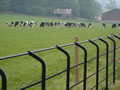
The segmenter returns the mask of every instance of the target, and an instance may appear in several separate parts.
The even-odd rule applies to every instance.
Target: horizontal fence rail
[[[118,51],[120,48],[120,44],[119,47],[116,47],[116,40],[113,39],[111,35],[108,36],[102,37],[94,39],[82,41],[80,42],[76,42],[68,44],[62,45],[57,45],[54,47],[47,48],[33,51],[26,51],[28,52],[12,55],[10,56],[0,57],[0,60],[6,60],[10,58],[18,57],[26,55],[28,55],[35,59],[35,60],[39,61],[42,66],[42,69],[41,80],[34,83],[18,89],[20,90],[24,90],[26,89],[34,86],[41,83],[41,90],[46,90],[46,80],[48,80],[61,74],[65,72],[66,72],[66,90],[69,90],[77,86],[81,83],[83,83],[83,90],[87,90],[87,80],[92,77],[95,76],[96,78],[96,84],[90,88],[88,89],[93,90],[95,88],[97,89],[95,90],[99,90],[99,85],[105,81],[105,90],[108,90],[109,85],[114,84],[115,84],[116,79],[120,77],[120,75],[116,75],[116,72],[119,72],[120,68],[120,67],[116,67],[116,62],[120,61],[120,57],[118,58],[116,58],[117,49]],[[66,63],[67,61],[66,68],[66,69],[62,71],[59,71],[59,72],[52,75],[48,77],[46,77],[46,68],[47,66],[43,59],[39,56],[34,53],[41,52],[50,50],[54,50],[52,49],[56,49],[58,50],[64,54],[65,54],[67,58]],[[61,47],[66,47],[74,45],[78,47],[83,50],[84,54],[84,61],[78,64],[73,65],[75,66],[70,66],[71,60],[70,55],[66,50]],[[71,86],[70,85],[70,70],[82,65],[84,65],[83,68],[83,79],[78,82],[77,82]],[[90,59],[88,59],[88,53],[87,48],[80,44],[86,43],[90,42],[93,46],[94,47],[96,47],[96,57],[94,57]],[[5,73],[1,68],[0,70],[0,74],[2,82],[1,81],[1,86],[2,90],[7,90],[7,77]],[[87,63],[92,61],[95,60],[96,60],[96,71],[90,75],[88,77],[87,74],[87,69],[88,65]],[[94,41],[98,41],[106,45],[106,51],[104,53],[100,54],[100,48],[101,46]],[[103,56],[106,56],[106,65],[104,67],[100,68],[100,62],[99,58]],[[105,70],[106,75],[104,76],[106,77],[101,80],[99,80],[100,76],[99,73],[104,70]],[[109,53],[112,53],[113,51],[113,63],[112,61],[109,65],[108,59],[109,61]],[[107,40],[111,40],[109,41],[113,42],[113,50],[110,50],[109,48],[109,44]],[[109,66],[110,66],[112,65],[113,69],[112,73],[109,74]],[[117,39],[120,40],[119,34],[114,34],[116,35],[112,35]],[[111,75],[112,77],[112,82],[108,82],[110,81],[108,80]]]
[[[17,57],[25,55],[28,55],[28,52],[24,52],[26,53],[22,53],[9,56],[1,57],[0,56],[0,60],[5,60],[11,58]],[[41,52],[50,50],[58,48],[56,47],[49,47],[51,48],[39,49],[41,50],[30,51],[33,53]],[[75,45],[75,43],[69,43],[71,44],[59,45],[59,47],[65,47]],[[89,42],[89,40],[86,40],[84,41],[77,42],[80,44]],[[93,41],[99,40],[99,38],[95,38],[97,39],[90,39]],[[109,36],[104,36],[106,37],[101,37],[101,39],[105,39]],[[120,34],[116,34],[116,35],[113,35],[118,38],[119,38],[117,35],[120,35]]]

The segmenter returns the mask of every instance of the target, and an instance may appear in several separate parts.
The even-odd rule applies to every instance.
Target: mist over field
[[[103,11],[103,12],[108,11],[105,7],[108,3],[109,5],[110,0],[99,0],[97,1],[101,4]],[[119,8],[120,8],[120,0],[111,0],[116,2],[116,7]]]

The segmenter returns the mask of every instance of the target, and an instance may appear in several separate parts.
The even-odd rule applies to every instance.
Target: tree
[[[25,13],[26,7],[25,8],[27,1],[28,0],[11,0],[10,2],[10,6],[9,6],[11,11],[15,12],[24,13]]]
[[[79,16],[80,8],[79,1],[77,0],[69,0],[68,5],[70,6],[68,7],[72,9],[72,12],[73,16]]]
[[[97,1],[93,0],[81,0],[79,1],[80,5],[80,17],[92,19],[96,18],[94,17],[96,16],[102,11],[101,6]]]
[[[109,3],[104,7],[108,10],[111,10],[115,8],[117,8],[116,1],[114,0],[109,0]]]
[[[21,13],[25,13],[35,15],[48,16],[52,16],[53,14],[53,10],[57,8],[65,8],[63,9],[67,8],[70,9],[68,8],[72,9],[72,16],[77,17],[81,16],[79,17],[89,18],[94,18],[100,11],[100,5],[95,1],[97,0],[0,0],[0,11],[8,10],[9,9],[11,11]]]
[[[0,11],[4,11],[8,9],[9,5],[8,0],[0,0]]]

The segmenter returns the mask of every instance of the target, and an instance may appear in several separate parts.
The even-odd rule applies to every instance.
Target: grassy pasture
[[[1,40],[0,47],[0,57],[16,54],[45,48],[52,47],[52,46],[66,44],[74,42],[74,38],[75,36],[79,36],[81,42],[82,41],[92,39],[109,35],[112,33],[116,34],[120,33],[120,29],[119,28],[113,29],[111,29],[111,24],[108,24],[106,29],[102,28],[101,24],[93,22],[93,24],[92,28],[76,28],[56,27],[50,27],[40,28],[39,26],[42,21],[64,22],[76,22],[74,21],[67,21],[63,20],[53,19],[42,17],[38,17],[19,15],[13,15],[1,14],[0,17],[0,42]],[[18,89],[35,82],[41,80],[41,66],[39,62],[27,55],[25,56],[17,57],[15,58],[7,59],[4,61],[0,61],[0,68],[4,70],[7,75],[8,81],[8,90],[14,90]],[[60,71],[66,69],[66,56],[64,55],[59,51],[55,49],[53,50],[36,53],[38,55],[45,60],[45,62],[47,66],[47,77]],[[60,75],[51,79],[46,82],[46,86],[47,90],[65,90],[65,85],[66,73],[64,73]],[[33,20],[38,22],[38,23],[37,27],[30,28],[18,27],[6,27],[6,24],[5,26],[6,21],[17,21],[15,20],[19,21],[23,20],[24,21],[28,21]],[[82,44],[87,48],[88,52],[88,59],[89,59],[96,56],[95,51],[96,53],[96,48],[92,45],[89,43],[84,43],[86,44]],[[64,47],[65,51],[66,50],[70,53],[71,59],[71,66],[75,65],[74,64],[74,46]],[[94,72],[95,72],[96,63],[95,60],[88,63],[88,67],[87,72],[88,70],[88,76]],[[95,85],[95,76],[87,80],[87,88],[89,88],[94,85]],[[103,53],[105,50],[105,46],[102,42],[98,41],[95,41],[101,46],[100,49],[100,53]],[[106,65],[105,64],[105,56],[101,56],[103,57],[100,57],[100,68],[101,68]],[[70,83],[71,87],[74,83],[74,71],[72,68],[71,72],[70,77],[71,75]],[[39,84],[34,87],[27,89],[30,90],[39,90],[41,89],[40,84]],[[82,81],[83,73],[83,65],[81,65],[80,67],[79,65],[80,71],[80,78]],[[80,50],[80,62],[83,62],[83,52],[84,51]],[[104,76],[105,79],[105,70],[99,73],[102,77],[99,79],[102,80]],[[101,85],[100,83],[100,88],[104,87],[105,83],[104,81]],[[115,40],[117,41],[117,46],[119,46],[120,42],[116,39]],[[112,67],[109,67],[109,74],[112,70]],[[111,43],[110,40],[106,40],[110,43]],[[81,89],[82,88],[82,84],[80,84]],[[75,21],[78,23],[81,21]],[[119,54],[117,54],[117,57],[119,57]],[[117,52],[119,53],[119,49]],[[73,90],[75,90],[74,87]],[[87,21],[86,24],[88,23]],[[91,48],[88,47],[93,47]],[[109,57],[110,59],[110,54]],[[91,82],[92,79],[92,84]]]

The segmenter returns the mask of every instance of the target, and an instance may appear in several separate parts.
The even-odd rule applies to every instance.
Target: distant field
[[[42,21],[60,22],[76,22],[74,21],[70,20],[72,21],[66,20],[68,21],[57,19],[52,19],[43,17],[39,17],[19,15],[14,15],[0,14],[0,57],[16,54],[25,52],[30,51],[46,48],[58,45],[66,44],[74,42],[74,40],[75,36],[79,36],[81,42],[82,41],[92,39],[109,35],[112,33],[116,34],[120,33],[120,29],[119,28],[113,29],[111,28],[111,24],[108,24],[106,28],[104,30],[100,23],[97,23],[93,22],[93,24],[91,28],[78,28],[58,27],[50,27],[40,28],[39,26]],[[7,59],[5,60],[7,61],[0,61],[0,67],[4,70],[8,77],[8,90],[15,90],[21,87],[28,85],[33,82],[41,80],[41,65],[36,61],[29,56],[24,56],[15,58]],[[60,51],[56,50],[50,50],[52,51],[41,52],[36,54],[38,55],[44,59],[47,65],[47,76],[48,76],[66,68],[66,58]],[[64,90],[65,88],[65,73],[57,77],[49,80],[47,82],[47,90]],[[23,20],[24,21],[30,21],[32,20],[37,21],[38,25],[37,26],[32,28],[16,27],[6,27],[6,21],[17,21],[15,20],[19,21]],[[72,61],[71,60],[71,65],[74,65],[74,46],[64,48],[70,52]],[[91,63],[90,62],[89,72],[88,74],[95,72],[95,62]],[[88,49],[89,53],[90,51],[95,52],[96,48],[88,48],[92,46],[90,43],[89,45],[85,44],[85,45]],[[74,83],[74,72],[75,71],[71,70],[71,85],[75,84]],[[27,90],[40,90],[40,84],[30,89]],[[101,67],[106,65],[104,61],[105,57],[105,56],[101,58]],[[105,46],[98,42],[104,48],[101,48],[101,53],[105,51]],[[96,55],[90,52],[89,56],[90,57],[94,56]],[[88,85],[88,89],[91,85],[94,85],[95,81],[92,84]],[[82,22],[80,21],[75,21],[78,23]],[[82,53],[81,58],[82,60],[83,55]],[[104,84],[100,86],[103,88]],[[84,23],[88,24],[88,21]],[[83,69],[83,66],[80,67]],[[88,80],[89,84],[90,80]],[[83,72],[82,69],[81,72]],[[103,75],[102,72],[101,75]]]

